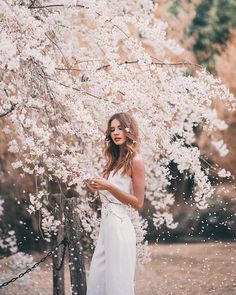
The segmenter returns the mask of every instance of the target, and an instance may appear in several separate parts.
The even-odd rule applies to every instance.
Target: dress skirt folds
[[[136,235],[135,230],[128,213],[127,206],[121,203],[110,194],[108,192],[102,191],[105,198],[101,197],[103,203],[102,206],[102,215],[99,234],[94,253],[92,258],[87,286],[87,295],[134,295],[134,280],[136,260]],[[117,174],[107,179],[122,190],[130,193],[132,190],[132,179],[128,176],[123,176],[119,174]]]

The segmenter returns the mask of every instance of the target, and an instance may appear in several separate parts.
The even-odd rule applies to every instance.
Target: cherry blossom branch
[[[185,66],[189,65],[201,68],[201,69],[204,67],[198,64],[186,61],[176,62],[168,63],[160,60],[159,62],[152,62],[150,65],[170,66]],[[56,70],[65,71],[80,71],[78,72],[85,71],[77,68],[56,68]],[[140,61],[138,60],[134,60],[136,61],[125,61],[121,63],[118,63],[118,65],[132,64],[136,64]],[[110,64],[106,64],[97,68],[96,71],[98,71],[107,68],[111,66]],[[154,59],[158,60],[157,58]],[[153,56],[152,58],[154,58]]]
[[[115,24],[114,23],[112,29],[114,27],[118,29],[120,31],[128,38],[129,38],[129,35],[124,32],[120,27]],[[112,23],[111,20],[106,20],[111,23]],[[100,15],[100,14],[99,13],[99,15]]]
[[[181,62],[168,63],[164,62],[158,62],[152,63],[152,64],[164,66],[181,66],[192,65],[196,67],[202,68],[204,67],[198,64],[193,63],[185,61],[183,61]]]
[[[203,68],[201,65],[194,63],[193,63],[186,61],[176,62],[168,63],[160,60],[159,62],[152,62],[151,65],[169,66],[182,66],[191,65],[196,67]],[[119,65],[130,64],[136,64],[140,61],[138,60],[134,61],[127,61],[120,63],[119,64]],[[102,69],[105,68],[110,67],[110,64],[106,64],[108,65],[104,65],[96,69],[97,71]],[[152,57],[153,58],[157,60],[159,59]]]
[[[62,4],[53,4],[49,5],[37,6],[32,6],[35,4],[33,3],[27,8],[32,9],[37,9],[52,8],[59,7],[63,7],[66,5]],[[83,5],[75,4],[77,5],[73,5],[73,6],[83,8],[89,8]]]
[[[12,104],[10,109],[5,112],[1,114],[0,113],[0,118],[5,117],[6,116],[14,110],[17,104]]]
[[[11,105],[10,109],[1,114],[0,113],[0,118],[2,118],[6,116],[12,112],[16,107],[17,103],[11,103]],[[4,87],[4,91],[6,94],[8,98],[9,96],[6,89]]]
[[[155,57],[152,56],[150,57],[158,61],[158,62],[154,64],[157,64],[170,66],[175,65],[179,66],[177,65],[192,65],[196,67],[198,67],[202,69],[203,67],[203,66],[199,64],[186,61],[172,63],[168,63],[164,62],[161,60]]]
[[[64,71],[76,71],[80,72],[83,71],[83,70],[77,68],[57,68],[59,67],[55,68],[55,70]],[[85,71],[86,71],[88,70],[84,70]]]
[[[130,64],[136,64],[140,61],[138,60],[134,61],[125,61],[121,63],[117,64],[119,65]],[[96,71],[100,71],[99,70],[112,66],[109,64],[105,64],[107,65],[104,65],[96,69]]]
[[[69,63],[66,58],[64,54],[61,49],[53,39],[52,41],[52,39],[49,35],[45,33],[45,35],[50,41],[50,42],[54,44],[61,54],[67,66],[69,65]]]

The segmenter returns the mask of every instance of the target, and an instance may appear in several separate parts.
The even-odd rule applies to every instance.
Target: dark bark
[[[77,204],[77,200],[76,196],[71,198],[66,198],[65,201],[65,211],[64,209],[65,214],[66,226],[66,237],[69,244],[68,246],[69,254],[69,260],[70,274],[72,290],[72,295],[86,295],[86,288],[87,290],[86,281],[86,276],[84,262],[82,242],[81,243],[82,233],[82,229],[80,219],[77,212],[74,210]],[[70,192],[68,195],[71,196]]]
[[[63,252],[66,250],[63,248],[67,246],[63,244],[58,247],[58,249],[54,251],[54,253],[52,257],[53,265],[53,295],[64,295],[65,293],[64,280],[64,258],[65,256]],[[54,215],[55,219],[60,220],[62,220],[62,215],[64,206],[63,205],[61,201],[61,195],[59,194],[53,194],[51,199],[52,205],[54,209]],[[59,225],[58,233],[54,234],[51,240],[52,249],[54,248],[64,239],[65,235],[64,228],[62,224],[60,227]]]

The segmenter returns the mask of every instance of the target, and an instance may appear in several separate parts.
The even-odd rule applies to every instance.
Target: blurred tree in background
[[[211,71],[213,71],[215,66],[216,57],[224,50],[226,43],[229,39],[231,30],[236,27],[236,0],[202,0],[196,9],[196,14],[190,26],[187,28],[186,33],[189,35],[193,35],[195,39],[195,42],[193,46],[193,50],[199,63],[203,64]]]

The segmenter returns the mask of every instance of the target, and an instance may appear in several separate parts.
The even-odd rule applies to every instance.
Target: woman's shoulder
[[[135,153],[134,158],[133,156],[133,161],[143,161],[143,158],[141,154],[139,153]]]
[[[133,179],[134,175],[143,175],[145,174],[145,170],[144,161],[142,155],[137,153],[133,158],[132,162],[131,173],[132,177]]]
[[[133,158],[132,161],[132,166],[141,166],[139,165],[143,166],[144,164],[143,158],[141,154],[140,153],[136,153]]]

